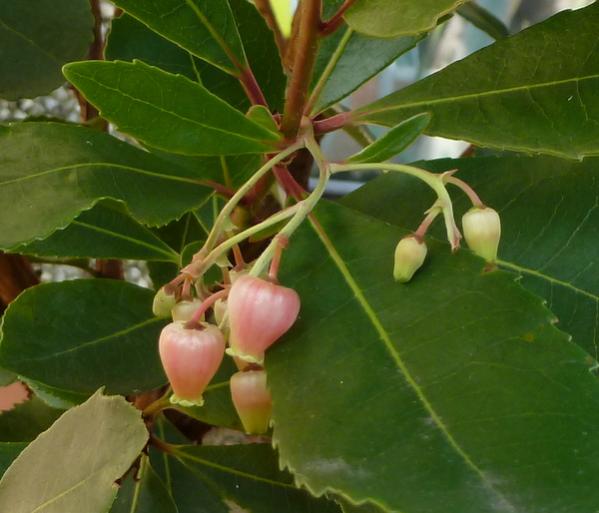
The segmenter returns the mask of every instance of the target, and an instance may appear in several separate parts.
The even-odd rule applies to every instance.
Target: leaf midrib
[[[123,329],[90,341],[83,342],[73,347],[38,357],[29,357],[18,360],[12,360],[10,364],[17,365],[24,362],[38,362],[58,357],[70,353],[75,352],[88,347],[126,335],[137,330],[158,322],[164,322],[163,318],[153,317]]]
[[[10,26],[0,17],[0,24],[4,27],[10,32],[14,34],[25,41],[44,55],[49,58],[57,64],[62,65],[63,63],[58,57],[52,54],[42,47],[35,41],[27,37],[26,35]]]
[[[358,303],[370,321],[402,375],[438,428],[446,438],[453,449],[466,464],[479,478],[487,489],[492,492],[505,504],[514,505],[499,491],[494,486],[486,477],[484,473],[474,462],[453,436],[426,396],[424,392],[411,374],[407,366],[393,345],[392,341],[373,308],[368,301],[339,253],[319,222],[310,217],[311,226],[348,286],[353,293]]]
[[[4,181],[0,181],[0,186],[9,185],[35,179],[49,174],[72,170],[73,169],[93,167],[105,167],[121,169],[127,171],[166,180],[170,180],[202,186],[199,180],[160,173],[121,164],[106,162],[88,162],[84,163],[80,163],[64,166],[49,169],[36,173]]]
[[[366,107],[358,112],[358,118],[410,108],[446,103],[457,102],[463,100],[504,94],[514,92],[528,91],[535,89],[571,83],[577,83],[582,81],[591,80],[599,78],[599,73],[591,75],[541,83],[524,85],[507,88],[488,90],[456,96],[436,98],[390,106],[370,110]]]
[[[267,131],[261,126],[253,123],[239,112],[240,119],[238,120],[252,124],[256,128],[260,129],[264,134],[264,139],[262,139],[231,131],[211,125],[204,124],[195,119],[187,117],[170,110],[166,110],[151,102],[146,101],[138,97],[132,96],[117,88],[111,87],[89,76],[74,72],[70,69],[70,73],[84,79],[94,83],[99,87],[109,91],[117,93],[134,102],[141,104],[182,121],[196,125],[207,131],[212,131],[224,134],[228,136],[246,140],[255,143],[259,143],[267,147],[266,141],[270,140],[274,142],[276,138],[267,139],[266,132],[271,136],[277,136],[273,132]],[[220,98],[216,97],[214,98],[226,105],[231,109],[230,113],[237,114],[238,112]],[[206,94],[208,96],[213,96],[210,92],[199,89],[199,92]],[[199,87],[199,84],[187,79],[194,86]],[[103,111],[102,112],[108,119],[108,115]],[[114,124],[118,124],[115,120]]]

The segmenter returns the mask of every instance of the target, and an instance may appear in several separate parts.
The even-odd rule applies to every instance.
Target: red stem
[[[321,36],[325,37],[335,32],[343,23],[343,17],[346,12],[355,2],[355,0],[345,0],[338,10],[329,20],[321,22],[319,31]]]
[[[342,128],[349,123],[352,119],[352,111],[343,112],[322,120],[312,122],[315,134],[319,135],[331,132]]]
[[[310,83],[318,46],[318,36],[322,4],[321,0],[302,0],[297,10],[300,16],[297,38],[293,43],[294,52],[293,59],[292,74],[288,85],[281,129],[284,135],[291,140],[296,136],[303,116],[307,98],[307,93]]]
[[[185,328],[197,328],[201,318],[209,308],[211,308],[216,301],[227,296],[229,292],[229,288],[225,288],[207,297],[201,304],[196,311],[191,319],[186,323]]]
[[[254,0],[254,3],[257,9],[260,13],[268,26],[274,34],[275,39],[281,59],[284,60],[287,42],[285,37],[282,33],[273,11],[270,0]]]
[[[249,68],[239,68],[240,73],[239,80],[252,104],[257,105],[262,105],[268,108],[268,104],[266,99],[251,69]]]

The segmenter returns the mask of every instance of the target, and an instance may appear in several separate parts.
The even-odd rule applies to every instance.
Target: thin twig
[[[278,48],[281,59],[282,61],[285,56],[287,41],[281,30],[278,22],[274,14],[270,0],[254,0],[254,3],[257,9],[264,19],[268,27],[270,28],[274,35],[276,44]]]
[[[343,23],[343,17],[346,12],[355,2],[355,0],[345,0],[336,13],[327,21],[321,22],[320,27],[320,35],[324,37],[329,35],[335,32]]]

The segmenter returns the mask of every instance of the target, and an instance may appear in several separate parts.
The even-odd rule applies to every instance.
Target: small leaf
[[[291,474],[279,470],[277,455],[269,445],[263,444],[230,446],[179,446],[172,461],[171,471],[173,476],[172,482],[174,498],[181,512],[193,512],[208,511],[216,513],[225,513],[241,510],[250,513],[279,513],[283,512],[304,513],[339,513],[339,507],[332,501],[322,498],[318,499],[311,496],[307,491],[296,488]],[[203,504],[205,509],[198,509],[198,503]]]
[[[139,411],[135,409],[120,396],[106,397],[97,392],[85,403],[68,411],[49,429],[23,450],[6,472],[0,482],[0,510],[15,513],[61,513],[70,512],[105,513],[110,507],[117,492],[113,482],[125,473],[146,443],[148,435]]]
[[[28,378],[20,377],[23,382],[32,390],[36,397],[52,408],[63,410],[65,410],[82,403],[89,397],[89,394],[82,394],[53,387]]]
[[[358,32],[375,37],[392,37],[415,34],[432,30],[440,18],[452,12],[468,0],[404,0],[400,2],[396,0],[357,0],[353,6],[346,12],[345,19],[350,27]]]
[[[195,55],[232,74],[237,74],[235,62],[242,66],[246,65],[245,55],[237,27],[227,0],[152,0],[140,2],[139,0],[115,0],[115,4],[162,36]]]
[[[247,117],[256,123],[261,125],[268,130],[272,132],[277,132],[278,128],[269,110],[265,107],[261,105],[255,105],[251,107],[246,115]]]
[[[103,280],[79,280],[44,284],[28,289],[13,302],[5,312],[2,325],[2,340],[0,346],[0,360],[3,366],[29,378],[56,388],[82,393],[89,393],[101,386],[106,386],[108,390],[125,394],[152,389],[163,385],[166,381],[158,355],[157,342],[159,334],[166,321],[153,317],[151,308],[154,292],[122,281]]]
[[[553,326],[553,316],[538,298],[519,285],[512,274],[497,270],[484,272],[485,262],[463,250],[453,255],[444,244],[428,241],[429,260],[409,284],[395,283],[392,278],[393,248],[408,231],[337,205],[321,202],[315,214],[318,223],[303,227],[295,235],[285,255],[280,282],[296,289],[302,298],[302,313],[288,335],[269,350],[266,363],[273,400],[274,442],[279,450],[281,463],[293,472],[297,481],[316,495],[334,490],[356,503],[368,500],[390,511],[440,513],[479,513],[527,511],[591,511],[599,501],[599,491],[593,481],[579,477],[599,473],[599,383],[590,371],[591,358]]]
[[[134,478],[131,474],[123,481],[110,513],[177,513],[178,509],[164,484],[151,466],[147,456],[141,456],[140,465],[138,475]]]
[[[0,97],[9,100],[16,100],[20,98],[30,98],[49,93],[65,82],[60,69],[65,63],[84,58],[93,39],[93,18],[88,0],[20,0],[16,2],[1,2],[0,7]]]
[[[10,465],[14,460],[22,451],[29,444],[26,442],[0,442],[0,479],[6,471]]]
[[[423,132],[430,122],[432,116],[428,113],[422,113],[409,118],[390,130],[384,135],[370,145],[348,159],[349,162],[382,162],[393,158],[404,150]]]
[[[0,413],[0,442],[27,442],[33,440],[42,432],[49,428],[62,412],[58,409],[50,407],[37,397],[33,396],[32,398],[22,403],[17,404],[10,410]]]
[[[509,31],[502,21],[496,17],[489,11],[473,1],[470,1],[459,7],[457,11],[463,18],[467,20],[479,29],[483,31],[496,40],[509,36]]]
[[[88,209],[103,198],[112,198],[126,203],[129,211],[136,220],[149,225],[162,225],[178,217],[184,212],[203,203],[212,191],[199,183],[200,170],[193,171],[164,160],[100,132],[63,123],[42,123],[31,122],[0,126],[0,217],[1,221],[0,248],[7,249],[48,236],[58,228],[66,227],[82,210]]]
[[[64,68],[64,75],[90,102],[99,109],[103,117],[116,125],[122,131],[149,145],[166,151],[191,155],[235,155],[261,152],[274,149],[280,136],[250,121],[238,111],[200,85],[182,76],[168,73],[139,61],[132,63],[120,62],[88,61],[68,64]]]
[[[563,12],[516,35],[501,40],[400,91],[391,94],[358,110],[355,119],[364,122],[392,126],[421,111],[429,111],[434,116],[427,130],[429,134],[469,141],[477,145],[530,153],[540,153],[576,159],[599,154],[599,106],[595,93],[599,84],[599,53],[595,51],[594,38],[599,20],[599,3],[593,3],[588,8]]]
[[[410,50],[422,39],[422,35],[411,36],[389,39],[380,39],[367,36],[358,33],[349,28],[343,28],[322,41],[315,65],[314,80],[313,87],[316,100],[312,109],[313,114],[321,112],[346,97],[368,80],[383,70],[400,56]]]
[[[97,258],[131,259],[151,261],[162,261],[179,263],[179,255],[163,242],[147,228],[139,224],[128,215],[122,205],[102,202],[91,209],[83,212],[70,224],[65,229],[55,231],[49,238],[26,245],[15,248],[14,252],[42,257],[82,258],[86,257]]]

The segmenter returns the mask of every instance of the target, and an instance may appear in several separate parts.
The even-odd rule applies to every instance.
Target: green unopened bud
[[[395,280],[404,283],[409,282],[415,273],[422,265],[425,259],[427,253],[427,249],[426,245],[423,241],[419,241],[415,236],[407,236],[400,240],[396,247],[395,252],[394,268],[393,273]]]
[[[496,260],[501,231],[501,224],[499,215],[494,209],[487,207],[473,207],[462,217],[462,223],[465,240],[472,251],[486,260],[491,262]]]
[[[152,308],[153,314],[158,317],[169,317],[171,314],[171,309],[176,305],[176,300],[175,295],[169,294],[165,291],[164,287],[159,289],[154,298]]]
[[[173,321],[181,321],[185,322],[191,319],[202,304],[202,301],[199,299],[194,299],[189,301],[181,301],[175,305],[173,307],[170,313],[172,317]]]

